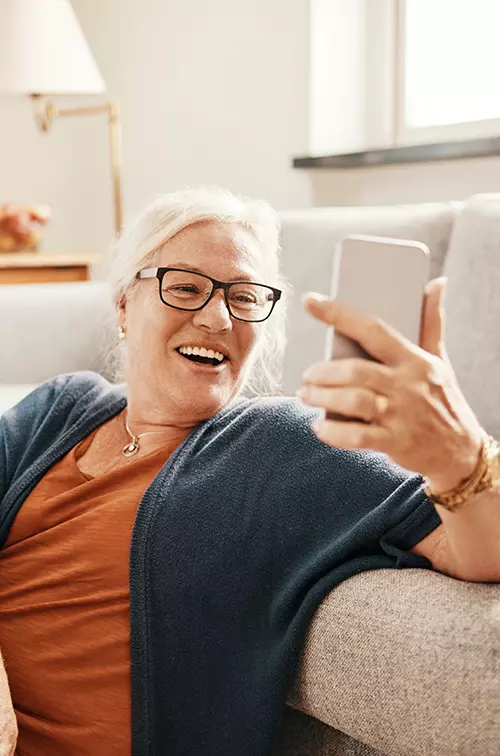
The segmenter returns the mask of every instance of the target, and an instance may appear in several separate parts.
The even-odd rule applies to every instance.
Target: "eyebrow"
[[[164,267],[181,268],[204,275],[208,275],[206,272],[200,269],[195,266],[191,265],[181,262],[176,262]],[[228,283],[239,281],[254,281],[254,276],[250,276],[249,274],[241,273],[238,277],[231,279]]]

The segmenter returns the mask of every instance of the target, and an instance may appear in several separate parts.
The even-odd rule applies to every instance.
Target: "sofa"
[[[347,580],[326,596],[309,627],[273,756],[500,756],[500,585],[465,583],[431,571],[414,569],[365,572]],[[498,402],[500,367],[500,194],[474,196],[467,201],[406,206],[319,208],[281,213],[283,269],[295,289],[289,309],[288,342],[284,365],[283,394],[293,394],[307,365],[323,358],[325,327],[304,314],[299,295],[308,289],[328,293],[336,243],[349,232],[419,240],[429,246],[432,258],[431,277],[444,273],[448,278],[446,302],[446,344],[462,389],[485,429],[500,439],[500,406]],[[0,286],[0,413],[43,380],[58,373],[89,368],[106,374],[102,332],[113,327],[106,283],[96,280],[84,283]]]

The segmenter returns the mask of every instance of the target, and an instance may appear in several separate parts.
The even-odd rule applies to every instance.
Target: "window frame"
[[[394,135],[395,146],[406,146],[431,143],[456,141],[500,135],[500,118],[488,119],[425,127],[410,127],[405,122],[405,106],[406,102],[405,79],[406,52],[405,47],[405,29],[407,0],[393,0],[394,25],[395,35],[394,45],[395,49],[394,64],[394,112],[395,116]]]

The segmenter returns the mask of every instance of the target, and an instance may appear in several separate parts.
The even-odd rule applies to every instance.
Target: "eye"
[[[233,296],[232,299],[239,302],[250,303],[256,303],[257,299],[254,294],[250,293],[246,294],[247,293],[237,293],[239,294]]]
[[[180,284],[170,285],[166,287],[162,287],[163,296],[168,299],[188,300],[199,297],[202,293],[196,285],[188,283]]]
[[[169,291],[180,292],[185,292],[198,293],[198,289],[193,285],[188,284],[184,285],[179,285],[167,287]]]

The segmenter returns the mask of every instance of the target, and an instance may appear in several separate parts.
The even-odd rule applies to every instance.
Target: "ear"
[[[116,307],[118,323],[118,326],[125,328],[126,318],[126,309],[127,299],[126,294],[122,293],[117,303]]]

